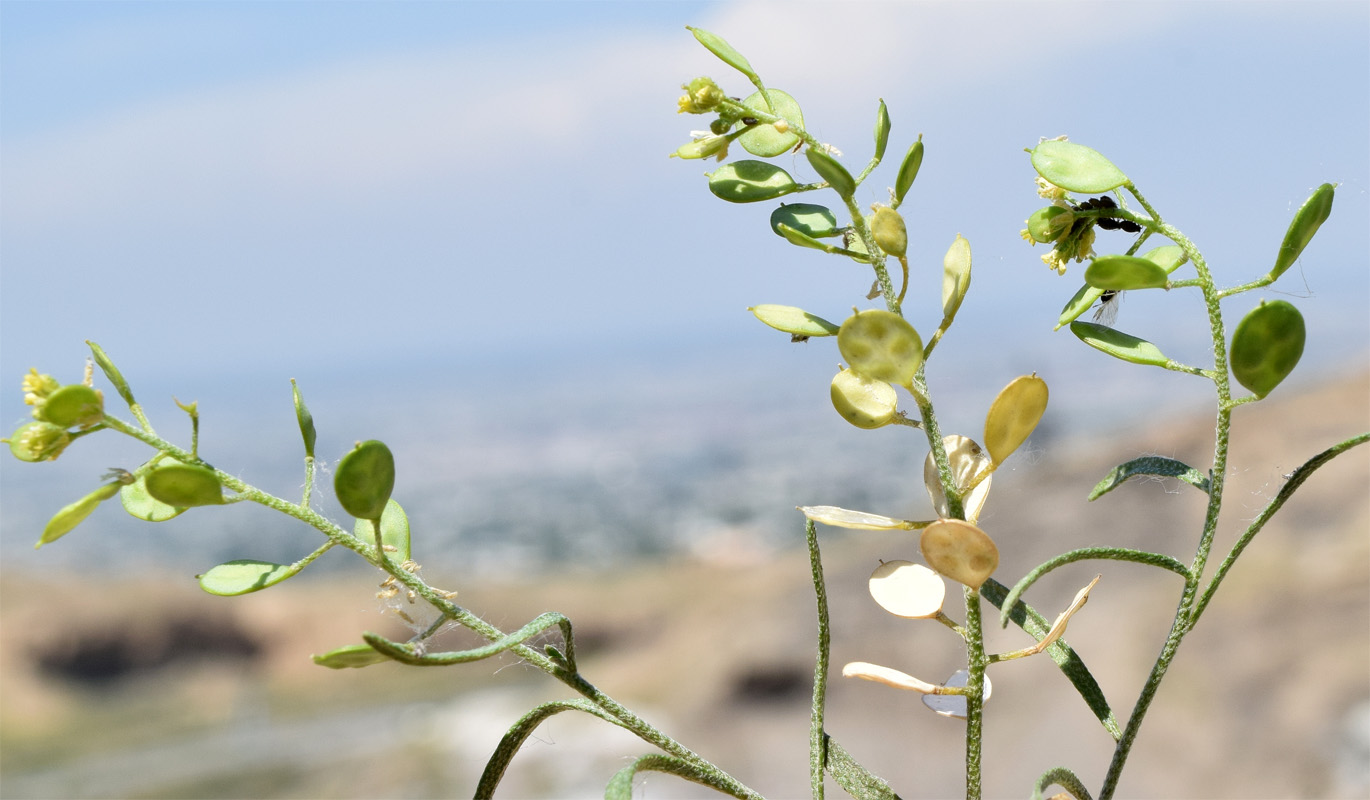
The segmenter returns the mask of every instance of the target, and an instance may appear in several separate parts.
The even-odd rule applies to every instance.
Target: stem
[[[979,592],[976,588],[964,587],[966,614],[968,677],[965,691],[967,718],[965,763],[966,771],[966,800],[978,800],[981,796],[981,770],[984,680],[987,661],[983,643],[983,632]]]
[[[811,788],[813,800],[823,800],[825,787],[825,772],[827,760],[824,720],[825,699],[830,655],[830,635],[829,612],[815,522],[806,519],[806,535],[811,563],[811,569],[817,603],[818,633],[818,653],[815,668],[811,716],[810,749]]]

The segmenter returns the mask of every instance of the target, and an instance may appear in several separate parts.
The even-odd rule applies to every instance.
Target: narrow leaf
[[[1147,475],[1177,478],[1207,493],[1210,487],[1209,477],[1183,462],[1168,458],[1156,456],[1149,456],[1132,460],[1117,466],[1091,490],[1088,499],[1092,501],[1119,486],[1129,478],[1138,475]]]
[[[865,800],[899,800],[899,796],[887,782],[871,773],[854,758],[834,739],[829,734],[826,738],[827,770],[841,788],[854,798]]]
[[[717,790],[726,794],[732,794],[707,771],[681,758],[662,754],[650,754],[638,758],[615,774],[606,786],[605,795],[606,800],[633,800],[633,781],[639,772],[648,771],[668,773]]]
[[[565,659],[568,671],[575,672],[575,650],[572,626],[569,619],[557,612],[547,612],[536,618],[520,629],[484,646],[468,650],[429,654],[418,651],[410,644],[397,643],[370,632],[363,634],[364,640],[373,648],[387,657],[408,664],[418,666],[443,666],[482,660],[506,651],[531,639],[556,626],[560,628],[565,645]]]
[[[509,764],[530,734],[545,720],[558,713],[574,710],[594,715],[608,722],[622,726],[620,722],[588,700],[577,699],[550,702],[536,707],[519,719],[504,735],[486,765],[474,794],[475,800],[487,800],[492,797]]]
[[[1070,769],[1063,767],[1057,767],[1046,772],[1035,782],[1031,800],[1042,800],[1045,789],[1054,784],[1059,785],[1070,793],[1077,800],[1092,800],[1092,796],[1081,780]]]

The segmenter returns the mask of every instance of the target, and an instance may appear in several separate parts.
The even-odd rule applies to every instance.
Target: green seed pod
[[[796,307],[768,304],[763,304],[748,308],[760,321],[771,327],[794,336],[812,337],[837,335],[839,326]]]
[[[135,406],[136,402],[128,384],[120,372],[100,346],[92,341],[87,340],[86,344],[91,348],[94,359],[106,377],[115,388],[125,402],[131,407]]]
[[[1034,375],[1017,377],[1001,391],[992,404],[986,419],[984,440],[992,461],[996,466],[1003,463],[1032,433],[1046,410],[1048,399],[1048,389],[1045,381]]]
[[[355,644],[341,647],[323,654],[314,654],[311,659],[318,665],[333,669],[356,668],[361,668],[375,664],[390,661],[388,657],[377,651],[367,644]]]
[[[883,99],[880,99],[877,114],[877,120],[874,131],[875,145],[874,159],[878,162],[883,158],[887,146],[891,125],[887,107]]]
[[[1106,326],[1077,320],[1071,323],[1071,331],[1087,344],[1099,350],[1122,360],[1132,363],[1164,367],[1170,361],[1155,345],[1148,341],[1121,332]]]
[[[1238,325],[1233,335],[1230,351],[1231,372],[1239,383],[1262,399],[1290,374],[1300,359],[1304,347],[1306,334],[1305,323],[1299,311],[1290,303],[1280,300],[1269,302],[1263,300],[1258,306],[1246,315]]]
[[[1335,186],[1324,182],[1299,209],[1289,227],[1278,254],[1276,262],[1268,277],[1272,280],[1277,278],[1293,265],[1304,249],[1330,214],[1334,197]]]
[[[302,436],[305,449],[306,458],[313,458],[316,439],[316,432],[312,416],[306,406],[295,380],[291,378],[292,393],[297,420]]]
[[[968,241],[959,234],[944,257],[944,271],[942,289],[943,327],[949,326],[954,318],[968,291],[971,280],[971,249]]]
[[[922,361],[922,340],[914,328],[899,315],[883,310],[869,310],[852,315],[844,322],[838,333],[839,350],[849,366],[867,377],[906,387],[910,385]]]
[[[1184,253],[1183,249],[1176,245],[1164,245],[1152,249],[1145,253],[1141,257],[1157,265],[1168,275],[1172,273],[1180,266],[1187,261],[1187,257]]]
[[[999,556],[997,548],[991,538],[973,524],[960,520],[940,520],[925,528],[920,539],[920,548],[927,563],[940,574],[977,590],[998,566]]]
[[[842,417],[855,426],[864,429],[875,429],[887,425],[894,419],[897,409],[897,398],[895,390],[889,383],[866,377],[850,369],[838,371],[832,381],[830,391],[831,400],[834,407]]]
[[[856,188],[856,182],[849,172],[837,160],[827,153],[817,149],[810,147],[805,150],[806,157],[813,168],[844,200],[850,200],[854,195]]]
[[[7,440],[12,454],[19,460],[27,462],[36,462],[46,460],[55,460],[70,443],[70,435],[64,427],[43,421],[34,421],[21,426],[12,433]]]
[[[100,392],[82,384],[69,384],[61,387],[48,396],[43,403],[35,409],[35,416],[41,420],[66,428],[76,426],[87,427],[99,422],[104,417],[103,398]]]
[[[765,162],[750,160],[743,160],[724,164],[712,173],[707,174],[710,191],[718,197],[730,202],[745,203],[772,200],[796,191],[798,186],[790,175],[784,170]]]
[[[40,540],[34,545],[36,549],[59,538],[72,530],[89,516],[101,503],[118,493],[121,484],[116,482],[104,485],[77,501],[64,507],[51,518],[41,535]]]
[[[407,516],[398,502],[390,498],[386,504],[380,520],[382,541],[383,545],[395,548],[390,554],[391,559],[399,564],[411,559],[411,543],[410,530]],[[374,542],[374,532],[369,520],[358,519],[354,525],[354,534],[357,538]]]
[[[1027,219],[1027,231],[1034,241],[1040,243],[1050,243],[1055,241],[1071,229],[1074,219],[1074,213],[1069,209],[1051,205],[1037,210]]]
[[[179,463],[173,463],[155,468],[145,476],[146,492],[154,499],[169,506],[184,508],[222,504],[224,500],[221,485],[213,470],[202,466]]]
[[[236,596],[258,591],[279,583],[299,573],[301,569],[294,566],[254,560],[234,560],[215,566],[203,574],[196,576],[203,592],[219,596]]]
[[[384,443],[375,439],[359,443],[339,461],[335,471],[334,486],[335,492],[344,510],[356,518],[366,520],[380,520],[394,487],[395,477],[395,467],[392,453]]]
[[[750,127],[738,137],[737,141],[745,150],[753,155],[764,158],[779,156],[793,148],[800,140],[798,135],[788,130],[782,132],[772,125],[757,124]],[[790,128],[803,128],[803,115],[797,101],[788,93],[775,89],[766,89],[771,104],[769,109],[759,90],[743,100],[743,104],[750,108],[784,118]]]
[[[149,522],[162,522],[178,516],[185,511],[186,507],[176,507],[158,501],[149,494],[146,487],[146,474],[138,479],[135,483],[123,486],[120,491],[120,500],[125,511],[133,517]]]
[[[1058,330],[1062,327],[1074,321],[1088,310],[1101,298],[1105,291],[1085,284],[1076,293],[1063,307],[1054,330]]]
[[[1128,177],[1101,154],[1091,148],[1061,140],[1048,140],[1039,143],[1031,152],[1031,161],[1034,168],[1045,180],[1067,191],[1089,194],[1099,194],[1129,183]]]
[[[954,483],[961,492],[964,515],[967,520],[976,523],[979,514],[985,505],[992,481],[991,460],[978,443],[967,437],[953,434],[944,437],[943,441]],[[939,518],[950,518],[950,511],[933,452],[929,452],[924,465],[925,488]],[[965,489],[978,479],[973,489]]]
[[[885,610],[897,616],[913,619],[924,619],[934,617],[941,609],[946,595],[946,585],[943,579],[927,567],[907,561],[897,560],[882,563],[872,574],[868,582],[868,589],[873,599]]]
[[[671,156],[685,160],[703,159],[716,156],[721,153],[726,157],[729,141],[727,137],[715,135],[689,142],[679,147]]]
[[[1123,255],[1108,255],[1095,258],[1086,271],[1084,277],[1087,284],[1096,288],[1107,290],[1131,290],[1149,288],[1164,288],[1168,281],[1168,274],[1166,270],[1148,258]]]
[[[784,225],[794,230],[813,238],[825,238],[840,235],[841,231],[838,227],[836,217],[830,209],[820,205],[804,203],[782,204],[773,211],[770,217],[770,224],[776,235],[785,236],[779,226]]]
[[[902,217],[897,211],[885,206],[879,206],[875,209],[871,224],[872,235],[877,245],[888,255],[900,258],[906,256],[908,240],[906,226]]]
[[[694,36],[703,46],[730,66],[737,70],[754,82],[760,80],[746,58],[726,42],[723,38],[702,29],[686,26]]]
[[[915,181],[920,168],[924,153],[924,146],[920,135],[918,140],[909,148],[897,174],[894,190],[894,201],[896,205],[901,203]]]

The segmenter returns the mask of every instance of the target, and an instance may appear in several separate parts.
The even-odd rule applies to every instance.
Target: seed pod
[[[971,281],[971,249],[968,241],[959,234],[944,256],[944,271],[942,289],[943,327],[949,326],[963,301]]]
[[[1272,280],[1284,273],[1296,260],[1330,214],[1334,197],[1335,188],[1332,184],[1323,183],[1298,210],[1287,231],[1275,263],[1268,277]]]
[[[830,209],[822,205],[803,203],[782,204],[773,211],[770,217],[770,224],[776,235],[785,236],[778,226],[783,225],[813,238],[825,238],[840,235],[841,231],[838,227],[836,217]]]
[[[925,694],[922,699],[924,704],[938,714],[947,717],[963,719],[967,718],[967,703],[965,695],[937,694]],[[964,687],[968,684],[969,675],[968,671],[963,669],[957,671],[941,685],[948,687]],[[983,688],[983,702],[988,702],[992,694],[992,683],[989,676],[985,674]]]
[[[64,428],[93,425],[103,419],[103,398],[100,392],[82,384],[67,384],[48,395],[42,405],[36,409],[35,414],[39,419]]]
[[[148,494],[154,499],[172,507],[185,508],[220,504],[224,502],[221,485],[213,470],[198,465],[171,463],[154,469],[145,477],[145,484]]]
[[[872,598],[885,610],[894,615],[906,618],[919,619],[934,617],[941,610],[945,597],[946,585],[943,579],[927,567],[907,561],[896,560],[882,563],[871,575],[868,586]]]
[[[898,315],[884,310],[868,310],[853,315],[844,322],[838,333],[839,350],[849,366],[863,375],[892,384],[909,387],[922,361],[923,341],[911,324]]]
[[[753,81],[760,80],[746,58],[725,41],[722,37],[699,28],[686,26],[700,43],[715,55]]]
[[[887,425],[894,419],[897,409],[897,398],[895,390],[889,383],[867,377],[849,368],[838,372],[832,380],[830,394],[833,405],[840,415],[857,428],[874,429]]]
[[[710,191],[718,197],[730,202],[745,203],[772,200],[798,190],[798,185],[786,171],[765,162],[750,160],[743,160],[724,164],[712,173],[708,173]]]
[[[856,188],[856,182],[849,172],[834,158],[826,152],[810,147],[805,150],[806,157],[813,168],[843,199],[850,200],[854,195]]]
[[[891,125],[887,107],[883,99],[880,99],[877,114],[877,120],[874,131],[875,145],[874,160],[879,161],[883,158],[887,145]]]
[[[1074,219],[1074,214],[1069,210],[1059,206],[1051,205],[1037,210],[1027,219],[1027,231],[1034,241],[1041,243],[1050,243],[1055,241],[1071,229]]]
[[[395,467],[392,453],[385,444],[376,439],[359,443],[340,460],[335,471],[334,486],[335,492],[344,510],[351,515],[361,520],[380,520],[394,487],[395,477]]]
[[[130,406],[136,405],[131,389],[121,373],[100,346],[93,341],[87,340],[87,344],[91,349],[95,362],[100,366],[102,371],[124,401]]]
[[[1061,140],[1047,140],[1039,143],[1031,152],[1031,161],[1034,168],[1045,180],[1065,190],[1085,194],[1096,194],[1112,190],[1129,182],[1128,178],[1104,156],[1091,148]]]
[[[984,440],[992,461],[997,466],[1016,450],[1032,433],[1045,411],[1048,400],[1048,389],[1045,382],[1034,374],[1016,378],[1001,391],[992,404],[986,419]]]
[[[1306,331],[1303,317],[1292,304],[1281,300],[1268,302],[1264,301],[1243,318],[1234,332],[1230,352],[1230,362],[1233,375],[1239,383],[1259,397],[1264,397],[1290,374],[1300,359],[1305,343]]]
[[[915,181],[920,168],[924,153],[924,145],[920,134],[917,141],[909,148],[897,174],[894,190],[894,201],[896,205],[901,203]]]
[[[120,490],[120,500],[125,512],[138,519],[149,522],[162,522],[173,518],[185,512],[187,508],[171,506],[152,497],[147,491],[145,474],[134,483],[122,486]]]
[[[803,115],[797,101],[787,93],[776,89],[766,89],[773,111],[768,107],[759,90],[742,101],[748,107],[780,117],[788,123],[784,132],[771,125],[755,125],[739,136],[737,142],[748,152],[758,157],[767,158],[778,156],[790,150],[799,142],[799,136],[787,129],[803,126]]]
[[[897,258],[905,256],[907,249],[907,232],[905,223],[901,215],[897,211],[885,206],[880,206],[875,209],[871,225],[872,235],[878,246],[886,253]]]
[[[313,420],[294,379],[291,379],[292,393],[297,419],[304,445],[306,457],[312,459],[317,436]]]
[[[341,647],[323,654],[314,654],[311,659],[318,665],[334,669],[359,668],[390,661],[389,657],[375,650],[369,644],[354,644]]]
[[[961,492],[964,517],[974,523],[986,502],[993,476],[989,472],[992,465],[989,457],[975,440],[954,434],[944,437],[943,441],[954,483]],[[950,512],[934,456],[930,451],[924,462],[924,482],[934,508],[940,518],[950,518]],[[966,488],[983,473],[983,478],[967,493]]]
[[[102,486],[77,501],[62,508],[50,519],[41,535],[40,540],[34,545],[36,549],[59,538],[72,530],[89,516],[101,503],[118,493],[121,484],[111,483]]]
[[[837,335],[839,326],[796,307],[768,304],[762,304],[748,308],[760,321],[773,328],[797,336],[811,337]]]
[[[1077,320],[1071,323],[1071,331],[1087,344],[1116,358],[1133,363],[1163,367],[1170,361],[1153,343],[1102,325]]]
[[[960,520],[940,520],[925,528],[920,539],[920,548],[927,563],[940,574],[975,589],[979,588],[998,566],[999,556],[994,542],[981,530],[971,523]]]
[[[1168,281],[1168,272],[1149,258],[1123,255],[1107,255],[1096,258],[1086,270],[1084,277],[1087,284],[1097,288],[1116,291],[1164,287]]]
[[[278,564],[262,561],[244,559],[226,562],[213,567],[205,573],[196,576],[202,590],[207,593],[219,596],[236,596],[259,591],[279,583],[301,571],[302,567]]]
[[[407,516],[398,502],[393,499],[389,499],[381,516],[380,523],[383,546],[393,547],[394,551],[389,554],[392,560],[399,564],[411,559],[411,536]],[[374,533],[369,520],[358,518],[354,525],[354,536],[365,541],[374,541]]]

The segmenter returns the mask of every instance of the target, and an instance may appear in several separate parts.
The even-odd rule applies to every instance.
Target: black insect
[[[1109,217],[1100,217],[1095,221],[1098,227],[1104,230],[1121,230],[1128,233],[1140,233],[1142,229],[1140,225],[1130,220],[1120,220]],[[1109,195],[1088,199],[1071,208],[1076,211],[1084,211],[1102,209],[1117,209],[1116,203]]]

